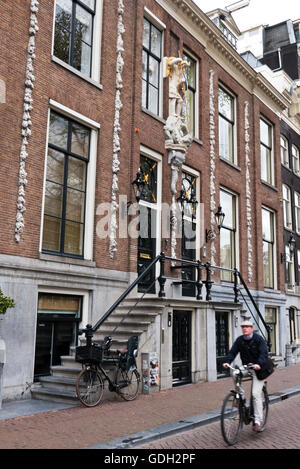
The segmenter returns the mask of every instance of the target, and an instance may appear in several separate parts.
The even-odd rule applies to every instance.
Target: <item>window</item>
[[[186,69],[187,76],[188,88],[186,92],[186,97],[185,102],[183,108],[183,113],[185,114],[189,133],[195,136],[197,133],[196,125],[197,117],[196,113],[197,105],[197,61],[188,54],[184,53],[183,58],[190,65]]]
[[[292,219],[291,198],[291,191],[289,187],[285,185],[282,186],[283,202],[283,207],[284,223],[284,227],[290,230],[292,229]]]
[[[270,307],[266,307],[265,312],[265,321],[267,325],[271,327],[271,332],[270,330],[271,338],[271,349],[270,351],[272,355],[276,355],[277,353],[277,309],[275,308]]]
[[[160,94],[161,72],[162,37],[162,32],[146,18],[144,18],[143,37],[142,77],[142,107],[157,115],[160,115]]]
[[[272,138],[273,140],[272,133],[272,126],[262,119],[260,119],[260,141],[261,163],[261,179],[269,184],[274,185],[274,166],[273,159]]]
[[[270,288],[274,288],[274,276],[275,278],[274,269],[274,232],[275,234],[274,225],[274,213],[268,210],[263,208],[262,211],[262,220],[263,242],[263,260],[264,282],[264,286]]]
[[[290,246],[285,246],[285,250],[286,270],[286,282],[288,290],[293,290],[295,286],[294,262],[294,255],[291,251],[289,247]]]
[[[56,0],[54,41],[54,56],[77,70],[86,76],[91,77],[92,69],[92,65],[94,22],[96,6],[96,0]]]
[[[220,194],[220,204],[222,208],[225,215],[224,222],[220,232],[220,243],[221,263],[221,267],[229,269],[234,269],[236,266],[236,230],[237,224],[236,220],[237,216],[237,206],[236,196],[221,189]],[[233,281],[232,273],[224,271],[221,271],[221,280],[229,281]]]
[[[299,156],[299,149],[294,145],[292,145],[292,160],[293,170],[295,174],[299,175],[300,173]]]
[[[51,111],[50,118],[49,138],[48,147],[44,209],[43,235],[42,248],[43,252],[47,252],[76,257],[83,257],[85,220],[86,188],[87,172],[90,148],[90,129],[58,113]]]
[[[140,158],[140,167],[142,174],[142,178],[144,183],[139,202],[139,225],[138,248],[138,276],[145,270],[155,257],[159,248],[161,235],[160,228],[161,224],[160,219],[161,189],[161,179],[160,156],[142,146]],[[155,293],[155,279],[157,266],[154,266],[138,285],[138,291],[142,292]]]
[[[296,230],[297,234],[300,234],[300,195],[299,193],[295,193],[295,214]]]
[[[181,191],[182,197],[182,230],[181,251],[182,259],[193,261],[195,261],[197,256],[196,254],[199,243],[199,213],[198,215],[199,201],[199,175],[192,174],[187,167],[183,167],[182,174],[182,187]],[[195,269],[191,267],[186,267],[182,269],[182,279],[185,281],[195,281]],[[184,282],[182,286],[182,296],[195,296],[195,285]]]
[[[289,159],[288,146],[288,142],[286,138],[282,136],[280,138],[281,157],[281,164],[289,168]]]
[[[290,334],[290,342],[291,344],[296,341],[298,337],[297,330],[297,309],[293,307],[290,307],[289,310],[289,316]]]
[[[223,89],[224,88],[219,87],[218,105],[219,113],[219,156],[235,164],[235,151],[234,147],[235,133],[235,101],[233,96]]]

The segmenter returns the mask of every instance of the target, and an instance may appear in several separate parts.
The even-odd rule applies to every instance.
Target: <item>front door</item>
[[[36,338],[34,377],[35,382],[42,376],[47,376],[51,374],[51,367],[61,365],[61,356],[66,355],[70,355],[70,347],[76,345],[78,325],[81,319],[81,309],[82,297],[70,295],[63,295],[47,293],[40,293],[38,302]]]
[[[154,230],[153,225],[155,221],[155,213],[153,218],[153,212],[150,207],[141,206],[140,211],[140,235],[138,239],[138,276],[146,269],[156,256],[156,240],[153,236],[153,232]],[[140,292],[155,293],[155,264],[141,281],[138,286],[138,291]]]
[[[173,311],[173,361],[172,365],[173,379],[173,386],[177,386],[189,383],[191,382],[191,311]]]
[[[229,351],[229,340],[228,317],[228,312],[216,311],[216,349],[217,371],[217,377],[219,378],[224,377],[229,375],[222,366],[225,358]]]

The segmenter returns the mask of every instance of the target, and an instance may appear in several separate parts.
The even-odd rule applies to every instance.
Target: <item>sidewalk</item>
[[[72,406],[39,401],[24,401],[4,403],[0,412],[0,449],[73,449],[96,448],[102,449],[125,448],[131,448],[135,445],[148,444],[155,439],[211,422],[219,418],[219,412],[224,396],[232,387],[232,378],[227,378],[214,382],[203,382],[172,389],[148,395],[139,395],[137,399],[131,402],[126,402],[117,397],[112,401],[105,400],[101,405],[94,408],[85,408],[81,406]],[[300,393],[300,363],[289,367],[276,370],[268,381],[268,389],[272,402],[287,398],[290,394]]]

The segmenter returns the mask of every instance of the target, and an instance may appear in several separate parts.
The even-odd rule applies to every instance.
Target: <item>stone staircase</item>
[[[110,335],[114,338],[110,350],[112,354],[117,350],[126,348],[129,337],[136,335],[140,336],[139,345],[139,354],[140,356],[143,344],[146,340],[147,332],[149,328],[163,307],[160,300],[156,299],[145,299],[135,308],[136,298],[128,298],[114,311],[94,334],[93,338],[93,342],[102,343],[105,336]],[[76,347],[71,347],[69,356],[61,356],[61,366],[52,366],[52,376],[41,377],[39,383],[35,383],[31,389],[32,398],[36,399],[74,404],[78,403],[75,387],[77,376],[82,368],[81,364],[75,361],[75,351]],[[105,356],[102,364],[106,371],[112,376],[115,369],[114,363],[111,358]],[[111,399],[116,397],[115,393],[111,393],[106,388],[104,398]],[[81,345],[85,345],[85,337],[79,341]]]

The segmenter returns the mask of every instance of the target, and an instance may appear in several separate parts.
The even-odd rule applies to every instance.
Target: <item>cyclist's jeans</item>
[[[263,395],[262,391],[264,384],[264,380],[259,380],[256,375],[257,374],[253,373],[252,396],[253,394],[254,415],[255,424],[256,423],[261,424],[263,421]]]

